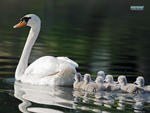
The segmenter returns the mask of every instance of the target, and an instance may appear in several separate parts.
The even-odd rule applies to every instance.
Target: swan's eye
[[[30,19],[32,18],[30,17],[24,17],[19,20],[21,21],[25,21],[27,23],[29,20]]]

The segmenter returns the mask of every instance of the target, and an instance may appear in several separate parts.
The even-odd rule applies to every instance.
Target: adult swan
[[[13,28],[17,28],[23,26],[31,26],[30,31],[25,44],[22,54],[17,67],[16,69],[15,76],[16,80],[20,81],[23,83],[27,83],[37,85],[72,85],[73,83],[73,78],[76,72],[76,69],[74,68],[78,67],[78,64],[70,59],[66,57],[61,57],[45,56],[38,59],[28,66],[28,62],[31,51],[32,48],[38,36],[40,29],[41,25],[41,21],[39,17],[37,15],[33,14],[28,14],[21,18],[20,22],[13,27]]]

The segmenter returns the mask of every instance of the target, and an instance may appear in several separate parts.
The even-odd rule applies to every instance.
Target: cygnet
[[[107,83],[114,84],[114,80],[112,75],[106,75],[105,82]]]
[[[90,74],[85,74],[84,76],[83,83],[81,87],[82,90],[85,90],[86,86],[91,82],[91,78]]]
[[[145,81],[144,77],[140,76],[138,78],[137,76],[135,83],[140,87],[144,88],[144,91],[150,92],[150,85],[145,86]]]
[[[103,77],[99,76],[98,75],[95,81],[96,82],[89,82],[86,87],[85,90],[85,91],[92,92],[104,91],[105,89],[104,84],[103,86],[104,81]]]
[[[97,76],[102,76],[105,81],[105,72],[103,71],[98,71]]]
[[[120,90],[120,86],[115,83],[114,82],[113,76],[111,75],[106,75],[105,81],[106,83],[105,82],[105,87],[107,91],[115,91]]]
[[[121,76],[118,77],[118,81],[121,87],[121,90],[125,91],[129,93],[134,93],[134,92],[138,93],[142,93],[143,91],[143,89],[138,87],[137,85],[133,84],[129,83],[131,84],[127,83],[127,81],[126,76],[121,75]]]
[[[75,80],[73,85],[74,89],[80,89],[83,83],[82,76],[80,73],[76,73],[74,78]]]

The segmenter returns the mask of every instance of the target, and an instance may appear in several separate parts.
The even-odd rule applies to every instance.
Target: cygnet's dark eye
[[[21,21],[25,21],[27,23],[29,20],[30,19],[32,18],[30,17],[24,17],[19,20]]]

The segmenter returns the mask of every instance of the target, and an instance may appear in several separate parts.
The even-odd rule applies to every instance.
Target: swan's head
[[[127,83],[127,81],[126,76],[122,75],[118,77],[118,83],[121,85],[126,85]]]
[[[20,19],[20,22],[14,26],[12,27],[14,28],[18,28],[24,26],[28,26],[32,27],[37,26],[41,24],[41,20],[40,19],[37,15],[33,14],[28,14],[26,15]]]
[[[143,87],[144,87],[145,82],[144,77],[140,76],[138,77],[137,77],[135,82],[138,86]]]
[[[105,79],[105,75],[104,71],[99,71],[97,74],[97,76],[102,76],[103,78],[104,79]]]
[[[102,83],[100,84],[104,83],[104,80],[102,76],[97,76],[96,80],[94,81],[97,83]]]
[[[114,83],[114,80],[112,75],[106,75],[105,81],[108,83]]]

